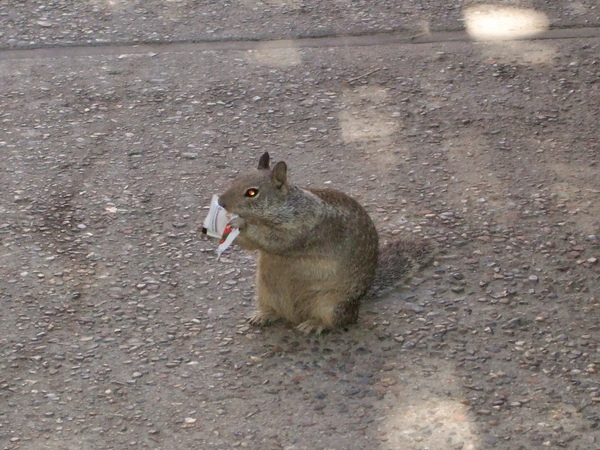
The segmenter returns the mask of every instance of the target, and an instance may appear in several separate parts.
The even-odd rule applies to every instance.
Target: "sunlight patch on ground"
[[[249,52],[253,61],[254,62],[264,66],[267,66],[283,68],[297,65],[302,62],[302,57],[298,49],[295,45],[293,41],[289,41],[275,41],[265,42],[258,44],[256,49]]]
[[[126,0],[92,0],[91,3],[97,8],[102,8],[109,11],[114,12],[119,12],[125,10],[128,6],[129,2]]]
[[[372,111],[349,111],[347,110],[340,113],[340,119],[342,126],[342,135],[345,142],[351,142],[375,140],[382,137],[390,135],[395,129],[395,124],[389,121],[377,113]]]
[[[477,5],[465,9],[465,22],[467,31],[471,37],[477,40],[503,40],[530,37],[548,29],[549,25],[549,21],[547,17],[544,13],[530,9],[507,7],[492,5]]]
[[[394,448],[427,449],[460,448],[464,450],[472,450],[476,449],[477,438],[472,431],[467,408],[463,405],[455,401],[443,399],[430,399],[414,404],[406,404],[393,415],[388,418],[388,442]]]
[[[339,118],[342,130],[342,137],[345,143],[378,140],[389,136],[397,130],[397,123],[391,118],[380,111],[379,105],[383,103],[388,95],[387,90],[377,87],[365,86],[345,90],[342,95],[343,109],[339,114]]]
[[[383,425],[380,430],[382,437],[381,448],[390,449],[409,449],[414,450],[459,448],[463,450],[473,450],[481,448],[475,425],[469,416],[469,407],[464,405],[466,401],[456,378],[452,373],[451,366],[442,367],[437,360],[434,371],[424,376],[404,374],[408,376],[398,384],[396,389],[386,394],[384,401],[389,411],[383,420]]]

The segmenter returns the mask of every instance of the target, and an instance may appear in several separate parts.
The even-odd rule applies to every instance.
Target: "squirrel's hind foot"
[[[329,331],[329,327],[321,322],[311,319],[301,323],[295,328],[306,335],[314,332],[316,336],[321,334],[325,331]]]

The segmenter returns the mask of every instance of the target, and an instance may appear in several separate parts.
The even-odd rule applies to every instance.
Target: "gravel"
[[[269,50],[174,53],[14,60],[1,63],[0,80],[2,169],[0,179],[0,297],[3,303],[0,374],[0,445],[7,449],[44,448],[110,449],[133,448],[533,448],[594,449],[600,445],[599,321],[600,307],[598,139],[598,39],[493,43],[445,43],[347,48],[296,49],[292,44],[281,53]],[[213,193],[221,192],[235,174],[254,166],[262,150],[287,162],[296,183],[341,188],[365,205],[385,239],[410,236],[431,240],[437,248],[434,263],[396,291],[364,303],[358,325],[319,337],[304,337],[283,323],[257,330],[243,320],[253,309],[254,255],[233,248],[216,261],[216,242],[197,233]],[[0,3],[15,25],[1,31],[18,45],[22,10]],[[30,25],[52,32],[58,16],[29,14]],[[324,6],[307,3],[317,14]]]
[[[461,2],[416,1],[402,2],[384,0],[341,0],[326,2],[316,0],[222,1],[158,1],[129,1],[121,0],[81,2],[74,0],[58,0],[51,2],[35,0],[22,1],[2,0],[0,4],[0,48],[29,48],[57,46],[213,41],[238,39],[242,40],[289,39],[305,37],[383,33],[398,31],[410,31],[418,34],[429,31],[464,29],[470,7],[480,7],[477,3],[469,1]],[[509,8],[509,17],[515,17],[519,10],[540,12],[550,26],[558,28],[571,27],[597,27],[600,23],[600,13],[596,0],[583,0],[556,4],[541,0],[531,0],[517,5],[501,5]],[[514,25],[521,28],[524,18]]]

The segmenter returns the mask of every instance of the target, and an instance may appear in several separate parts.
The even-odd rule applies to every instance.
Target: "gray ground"
[[[206,448],[307,449],[463,449],[600,448],[600,205],[599,200],[600,10],[596,2],[503,1],[500,14],[467,1],[147,1],[108,0],[0,1],[0,302],[0,447],[4,449],[202,449]],[[368,209],[384,238],[414,236],[431,240],[438,249],[435,264],[386,297],[364,302],[359,325],[319,337],[305,337],[283,323],[258,331],[243,320],[253,309],[254,255],[235,249],[216,262],[215,242],[197,234],[212,194],[221,192],[237,172],[253,168],[263,150],[287,162],[298,184],[336,187],[354,196]],[[493,22],[471,22],[481,16],[517,18],[517,31],[551,28],[543,40],[474,41],[461,29],[493,31]],[[233,40],[227,48],[205,46],[205,40]],[[346,40],[330,36],[392,33]],[[527,22],[516,7],[537,11]],[[137,48],[132,43],[181,43]],[[322,41],[301,39],[325,35]]]

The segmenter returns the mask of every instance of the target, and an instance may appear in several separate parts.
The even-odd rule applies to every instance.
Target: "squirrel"
[[[276,320],[283,319],[295,325],[300,332],[317,334],[354,323],[358,320],[360,301],[373,285],[380,289],[397,281],[409,270],[411,255],[421,260],[428,252],[427,245],[398,241],[379,249],[379,235],[373,222],[366,210],[354,199],[342,192],[332,189],[299,188],[288,180],[286,162],[278,161],[271,170],[269,153],[264,153],[259,159],[258,170],[241,176],[218,198],[219,205],[236,217],[229,223],[241,232],[233,242],[246,250],[258,250],[256,285],[258,311],[247,319],[255,326],[264,326]]]

